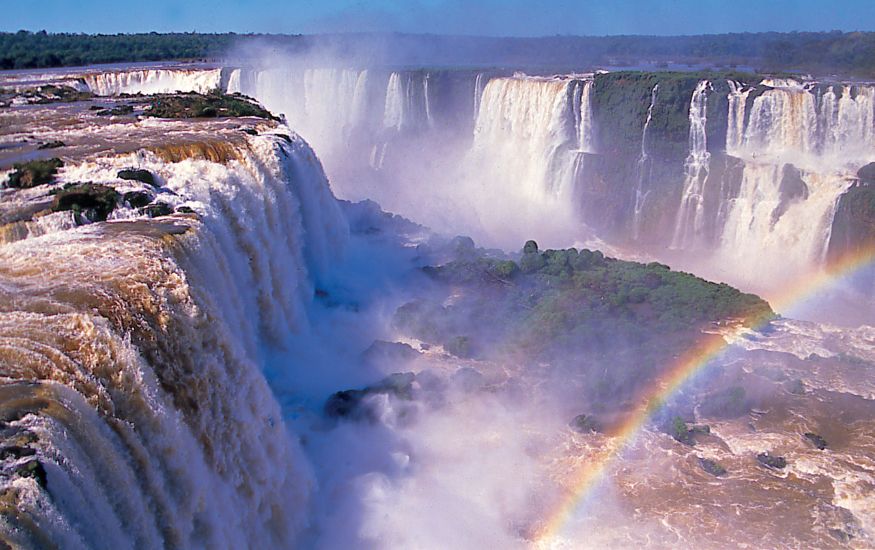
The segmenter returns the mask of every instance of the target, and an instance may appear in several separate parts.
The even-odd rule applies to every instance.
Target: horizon
[[[210,2],[203,0],[180,3],[169,0],[158,0],[147,7],[119,6],[106,0],[96,0],[74,4],[60,0],[47,0],[37,14],[24,4],[8,5],[0,30],[8,33],[30,28],[34,32],[103,34],[170,33],[213,33],[315,35],[346,33],[389,33],[506,38],[647,36],[662,37],[777,32],[872,32],[875,28],[875,4],[862,0],[845,0],[828,4],[812,0],[776,0],[766,4],[752,0],[742,0],[730,3],[719,0],[678,0],[656,3],[645,0],[592,1],[575,3],[565,0],[551,0],[534,6],[520,0],[503,1],[485,0],[470,4],[457,0],[423,0],[401,3],[388,0],[368,4],[350,0],[328,0],[317,5],[266,0],[249,5],[233,0]]]

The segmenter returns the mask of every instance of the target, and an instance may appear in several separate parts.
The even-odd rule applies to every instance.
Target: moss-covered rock
[[[121,197],[113,188],[104,185],[89,183],[73,184],[55,194],[52,206],[52,211],[72,211],[76,216],[83,215],[91,221],[105,221],[109,215],[116,207]]]
[[[48,184],[53,182],[59,168],[63,167],[63,163],[58,157],[45,160],[36,160],[23,163],[17,163],[13,165],[14,170],[8,179],[7,186],[11,188],[31,188],[40,185]]]
[[[277,120],[271,113],[246,96],[237,94],[231,95],[215,92],[207,94],[188,93],[153,96],[144,114],[148,116],[163,118],[198,118],[239,117],[252,116],[272,120]]]

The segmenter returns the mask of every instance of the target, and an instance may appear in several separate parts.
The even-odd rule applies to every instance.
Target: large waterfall
[[[226,69],[221,77],[214,70],[184,71],[174,78],[161,71],[85,77],[90,86],[101,94],[135,90],[149,82],[185,90],[201,89],[219,79],[228,90],[254,96],[288,119],[318,150],[337,191],[344,198],[373,198],[385,207],[441,230],[464,231],[496,245],[511,244],[522,235],[545,237],[557,245],[567,245],[594,236],[658,252],[670,245],[672,259],[693,252],[699,263],[707,255],[717,273],[739,283],[762,275],[761,261],[781,250],[788,260],[785,268],[766,265],[777,279],[819,265],[824,258],[839,197],[852,185],[856,170],[875,158],[875,86],[852,84],[826,84],[785,79],[708,79],[678,86],[678,76],[653,74],[640,103],[593,111],[593,94],[626,94],[635,81],[622,81],[604,93],[590,76],[538,77],[462,71],[425,71],[302,67],[294,64],[288,67]],[[602,143],[605,135],[619,131],[640,136],[640,141]],[[687,149],[683,156],[670,152],[671,142],[683,140]]]
[[[88,225],[0,245],[0,373],[3,377],[2,429],[5,443],[0,480],[3,508],[0,532],[5,541],[27,547],[101,548],[188,547],[234,548],[287,546],[305,526],[312,480],[297,443],[289,434],[261,370],[263,348],[281,345],[287,335],[305,329],[314,284],[345,243],[346,227],[314,153],[300,138],[272,131],[234,146],[234,155],[220,163],[199,157],[197,146],[170,162],[162,151],[96,157],[64,168],[63,180],[118,183],[118,169],[133,166],[155,173],[166,201],[186,205],[197,214],[181,214],[150,221],[121,210],[113,223]]]

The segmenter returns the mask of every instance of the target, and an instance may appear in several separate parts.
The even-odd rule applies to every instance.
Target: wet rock
[[[130,180],[137,181],[155,187],[156,183],[153,174],[147,170],[143,169],[132,169],[124,169],[118,172],[117,177],[124,180]]]
[[[121,105],[114,108],[100,110],[96,112],[96,116],[122,116],[132,114],[134,111],[134,107],[130,105]]]
[[[374,384],[361,389],[345,390],[334,393],[327,400],[324,407],[324,413],[327,417],[335,419],[368,420],[373,422],[377,419],[375,411],[367,405],[365,399],[371,395],[384,394],[391,395],[404,400],[410,400],[413,396],[413,384],[416,379],[415,373],[395,373]]]
[[[767,467],[774,469],[784,469],[787,465],[787,460],[783,457],[779,457],[773,456],[767,452],[758,454],[756,458],[762,464]]]
[[[575,431],[579,433],[590,433],[595,432],[597,433],[602,432],[602,425],[591,415],[581,414],[574,417],[568,425]]]
[[[803,435],[808,441],[818,449],[822,450],[826,449],[828,445],[826,440],[821,436],[815,433],[811,432],[807,432]]]
[[[154,198],[150,193],[143,191],[133,191],[124,193],[122,201],[127,204],[132,208],[141,208],[151,203]]]
[[[0,460],[5,460],[10,458],[17,459],[36,455],[36,451],[32,448],[18,445],[8,445],[0,448]]]
[[[46,142],[39,145],[37,149],[41,150],[58,148],[65,147],[65,142],[58,140],[54,140],[52,141]]]
[[[41,487],[45,488],[47,483],[45,470],[42,464],[37,460],[31,460],[17,466],[13,472],[22,477],[29,477],[34,478]]]
[[[56,193],[52,205],[52,211],[72,211],[77,217],[83,215],[92,221],[105,221],[109,215],[115,208],[118,203],[120,196],[113,188],[104,185],[89,183],[81,183],[72,185]]]
[[[166,203],[162,202],[158,202],[145,206],[142,210],[144,214],[151,218],[166,216],[173,214],[173,208]]]
[[[377,340],[363,353],[363,357],[366,361],[374,363],[389,362],[408,362],[417,358],[421,354],[409,345],[401,342],[390,342],[381,340]]]
[[[176,207],[175,211],[178,213],[191,214],[196,214],[195,210],[188,206],[182,205],[184,206],[180,206]]]
[[[784,383],[784,388],[790,393],[794,395],[804,395],[806,391],[805,386],[802,380],[798,379],[790,380]]]
[[[830,528],[828,531],[830,535],[838,541],[846,544],[851,542],[854,537],[853,535],[843,530],[834,528]]]
[[[258,135],[258,131],[253,128],[244,128],[241,130],[245,133],[249,135],[256,136]]]
[[[713,460],[705,458],[698,458],[701,468],[706,472],[716,477],[720,477],[727,474],[727,470],[719,463]]]

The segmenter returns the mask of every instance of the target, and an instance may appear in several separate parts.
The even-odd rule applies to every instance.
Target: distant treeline
[[[34,68],[102,63],[214,58],[223,56],[235,45],[265,41],[274,50],[302,51],[317,48],[352,63],[378,61],[386,64],[428,66],[473,66],[590,68],[594,66],[648,63],[701,63],[748,67],[769,71],[796,70],[866,76],[875,76],[875,32],[742,33],[669,37],[642,36],[505,38],[398,34],[349,34],[312,36],[282,35],[171,33],[95,35],[19,31],[15,33],[0,33],[0,69]]]
[[[211,58],[221,56],[239,36],[232,33],[226,34],[170,33],[97,35],[19,31],[15,33],[0,33],[0,69],[16,69],[87,65],[99,63],[107,63]]]

